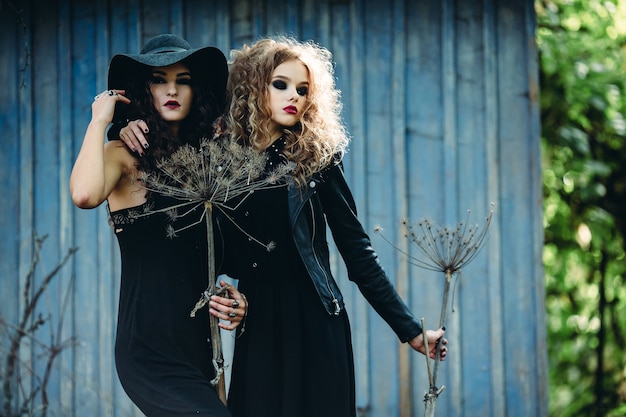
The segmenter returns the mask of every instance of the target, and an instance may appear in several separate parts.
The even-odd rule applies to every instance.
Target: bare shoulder
[[[134,158],[128,149],[125,145],[123,141],[119,140],[113,140],[107,142],[104,144],[105,152],[113,154],[119,157],[123,156],[127,156],[133,158]]]
[[[109,160],[118,164],[122,171],[126,173],[135,171],[137,162],[135,157],[128,149],[122,140],[114,140],[105,143],[105,159]]]
[[[135,156],[130,152],[121,140],[113,140],[105,144],[105,157],[111,165],[111,170],[117,170],[118,176],[114,187],[108,197],[109,206],[112,211],[128,207],[133,207],[142,204],[146,201],[146,195],[145,188],[141,186],[141,183],[136,181],[138,175],[137,160]]]

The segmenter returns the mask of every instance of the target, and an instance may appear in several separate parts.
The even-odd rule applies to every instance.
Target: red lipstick
[[[175,109],[180,107],[180,105],[177,101],[171,100],[164,104],[164,106],[169,108],[171,109]]]
[[[293,106],[288,106],[283,109],[286,113],[293,114],[297,114],[298,112],[297,107]]]

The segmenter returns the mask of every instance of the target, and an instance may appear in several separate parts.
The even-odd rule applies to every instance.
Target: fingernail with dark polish
[[[445,325],[444,327],[443,325],[442,330],[445,331],[446,329]]]
[[[150,144],[146,143],[143,145],[146,150],[149,146],[149,145]]]

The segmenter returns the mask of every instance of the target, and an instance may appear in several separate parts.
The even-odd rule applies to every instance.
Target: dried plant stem
[[[213,362],[216,373],[215,379],[213,381],[216,387],[220,400],[226,405],[226,394],[224,368],[224,362],[222,344],[218,318],[209,314],[213,358]],[[208,248],[208,285],[207,292],[212,295],[216,293],[215,249],[214,244],[213,218],[212,213],[213,209],[211,201],[204,201],[205,213],[205,222],[207,230]]]
[[[436,401],[438,395],[436,387],[433,381],[433,374],[431,370],[430,361],[430,356],[429,347],[427,342],[426,327],[423,317],[421,320],[423,332],[423,336],[425,343],[425,358],[426,362],[430,388],[428,392],[424,394],[425,410],[424,417],[434,417]]]
[[[423,320],[422,321],[422,326],[424,330],[424,337],[426,348],[426,357],[429,380],[429,390],[425,395],[424,399],[425,405],[425,417],[434,417],[436,401],[441,392],[445,389],[445,386],[437,387],[437,379],[441,353],[441,343],[437,341],[436,348],[436,354],[433,373],[431,373],[427,339],[426,338],[426,332]],[[440,328],[445,326],[447,316],[448,302],[453,272],[449,267],[445,272],[445,280],[442,304],[439,326]]]
[[[443,296],[439,327],[444,327],[447,319],[448,302],[451,284],[453,273],[450,268],[445,271],[445,279]],[[441,348],[441,344],[437,342],[436,350],[437,348],[435,364],[434,366],[433,383],[436,386],[438,371],[440,360]]]
[[[425,355],[427,370],[429,381],[430,386],[434,386],[433,379],[433,375],[431,369],[429,357],[430,357],[429,345],[426,343],[427,339],[427,331],[424,318],[421,318],[422,331],[423,339],[425,342],[424,346],[425,348]]]

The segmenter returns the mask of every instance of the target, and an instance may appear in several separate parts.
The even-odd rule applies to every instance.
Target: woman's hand
[[[131,100],[124,96],[126,90],[107,90],[95,96],[92,105],[92,121],[97,122],[103,122],[106,126],[112,121],[114,114],[115,106],[118,101],[129,104]]]
[[[218,324],[220,328],[227,330],[233,330],[246,318],[248,309],[248,303],[245,295],[240,292],[232,285],[226,283],[225,281],[221,280],[220,282],[220,286],[228,288],[228,297],[223,297],[215,295],[211,296],[209,304],[209,313],[221,320]],[[230,324],[225,323],[222,321],[229,321]]]
[[[127,126],[121,129],[119,134],[120,138],[131,151],[137,153],[141,156],[143,156],[144,152],[149,146],[148,142],[145,136],[149,131],[149,129],[145,121],[138,119],[129,122]]]
[[[445,360],[447,353],[447,347],[445,346],[447,343],[447,339],[443,337],[445,331],[443,327],[435,331],[431,330],[427,330],[426,334],[428,341],[428,345],[429,357],[436,360],[436,347],[439,342],[442,345],[440,359],[441,361]],[[413,349],[423,354],[426,354],[426,351],[424,342],[423,333],[420,333],[419,335],[409,341],[409,343]]]

